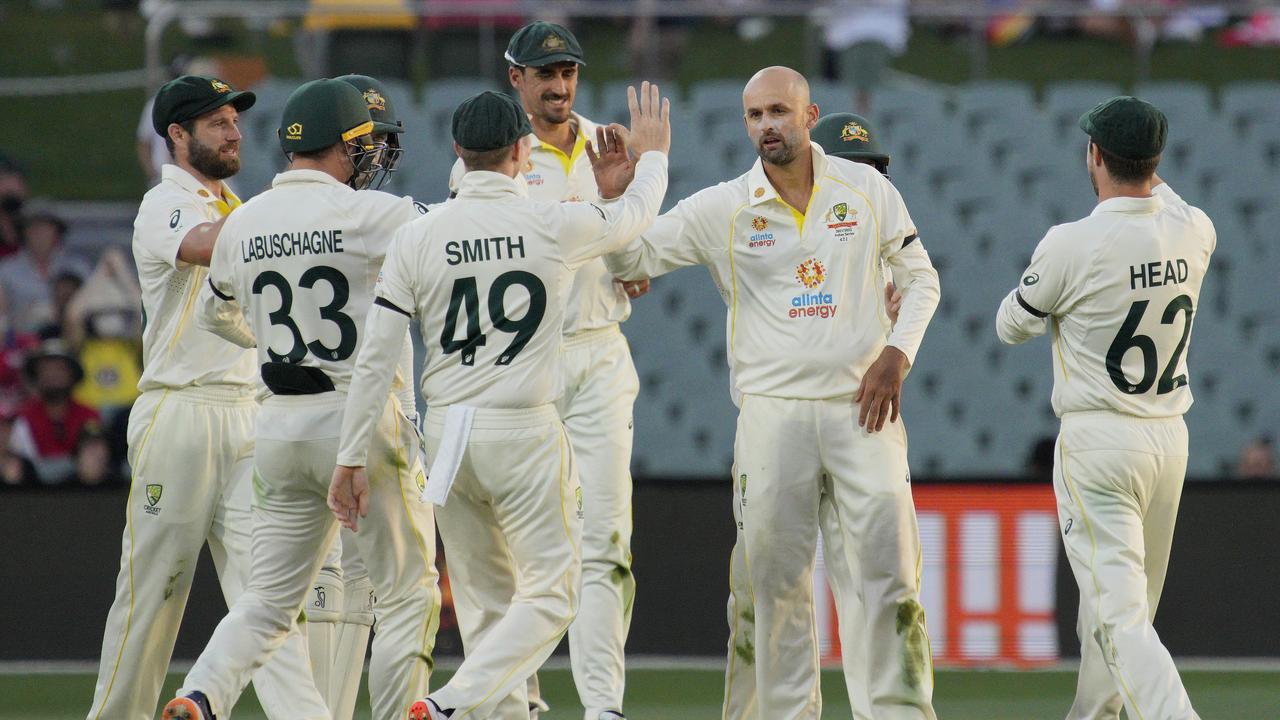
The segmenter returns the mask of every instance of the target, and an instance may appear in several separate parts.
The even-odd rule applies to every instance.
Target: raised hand
[[[670,100],[660,95],[658,85],[643,81],[638,94],[634,86],[628,87],[628,103],[631,117],[630,138],[630,150],[638,157],[645,152],[654,150],[667,154],[670,148],[671,132],[669,116],[670,110]]]
[[[586,150],[596,182],[600,197],[604,199],[611,199],[621,195],[634,177],[635,167],[629,155],[626,140],[627,130],[620,125],[612,124],[606,127],[597,127],[595,143],[588,139],[586,146]]]

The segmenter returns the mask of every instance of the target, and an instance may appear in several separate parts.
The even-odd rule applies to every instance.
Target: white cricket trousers
[[[824,488],[819,504],[820,549],[837,610],[842,667],[853,720],[872,720],[867,689],[868,681],[866,647],[863,639],[866,620],[863,609],[861,576],[856,556],[848,554],[829,486]],[[740,504],[735,502],[734,515],[739,527],[731,557],[730,581],[731,587],[727,608],[730,626],[737,624],[736,642],[730,643],[729,654],[738,655],[739,661],[754,657],[755,633],[755,612],[746,568]],[[756,677],[754,672],[735,672],[727,676],[722,720],[749,720],[757,717]]]
[[[180,694],[198,690],[207,694],[217,715],[243,690],[247,676],[279,647],[291,619],[298,616],[339,527],[326,501],[339,443],[337,436],[305,440],[268,440],[259,433],[254,481],[253,569],[248,589],[219,625],[209,643],[186,678]],[[374,720],[402,720],[411,704],[427,692],[440,600],[434,558],[434,529],[432,507],[419,501],[420,485],[426,480],[417,453],[417,432],[399,410],[397,398],[389,395],[368,452],[369,508],[353,536],[378,594],[369,683]],[[263,418],[286,413],[295,419],[315,414],[319,426],[345,404],[345,393],[333,392],[310,396],[269,397],[263,404]],[[328,718],[328,712],[318,716],[295,713],[295,719]],[[315,687],[308,671],[306,684]]]
[[[1161,642],[1152,624],[1164,583],[1188,455],[1188,433],[1182,417],[1143,419],[1104,411],[1063,414],[1054,467],[1054,489],[1065,548],[1080,591],[1079,630],[1082,659],[1075,701],[1067,720],[1117,720],[1122,705],[1133,720],[1198,720],[1170,655]]]
[[[251,547],[251,476],[254,448],[254,423],[258,408],[250,387],[215,386],[147,391],[135,401],[129,420],[128,441],[132,477],[121,548],[121,566],[105,629],[98,678],[88,720],[148,720],[154,717],[203,543],[208,543],[225,601],[231,606],[241,595],[249,580]],[[295,623],[285,627],[281,652],[252,675],[256,691],[268,717],[281,720],[324,711],[323,699],[309,688],[306,644]]]
[[[860,564],[865,617],[863,636],[868,659],[868,691],[876,720],[934,720],[932,660],[918,588],[920,555],[917,526],[908,478],[906,436],[901,423],[887,424],[882,432],[868,435],[857,426],[857,408],[851,397],[816,400],[798,400],[749,395],[742,398],[735,443],[734,491],[741,523],[743,556],[730,587],[747,596],[730,598],[730,650],[726,681],[725,716],[735,705],[735,676],[741,672],[755,673],[755,717],[772,719],[821,718],[820,679],[812,580],[822,493],[827,485],[845,549]],[[754,639],[745,618],[754,614]],[[735,580],[744,568],[748,582]]]
[[[596,720],[603,711],[622,711],[625,682],[624,646],[627,638],[636,588],[631,566],[632,504],[632,482],[630,467],[633,440],[632,413],[639,386],[628,343],[616,324],[605,328],[581,332],[565,338],[563,356],[564,393],[557,404],[571,442],[583,493],[582,562],[582,587],[579,611],[568,632],[572,673],[587,720]]]
[[[437,510],[437,520],[448,560],[447,566],[465,655],[463,662],[447,684],[429,697],[455,720],[528,720],[527,680],[548,658],[566,632],[577,611],[581,580],[580,538],[583,512],[572,448],[554,405],[525,409],[477,409],[458,471],[445,505]],[[424,425],[429,456],[434,457],[441,444],[447,407],[430,407]]]

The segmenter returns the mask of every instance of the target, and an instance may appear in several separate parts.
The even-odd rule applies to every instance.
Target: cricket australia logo
[[[216,79],[211,81],[211,85],[214,90],[221,94],[231,92],[231,87],[226,83]]]
[[[161,509],[158,505],[163,493],[163,486],[160,484],[150,484],[145,487],[147,505],[143,508],[145,512],[151,515],[158,515]]]
[[[559,36],[554,34],[549,34],[544,40],[541,45],[544,50],[552,51],[563,50],[566,48],[566,41]]]
[[[827,279],[827,271],[822,262],[815,258],[810,258],[798,266],[795,272],[795,281],[806,289],[816,291],[803,293],[791,298],[787,314],[788,319],[811,317],[827,319],[835,316],[837,308],[832,295],[820,289]]]
[[[575,489],[576,510],[578,519],[583,519],[584,515],[583,502],[583,496],[581,486]]]
[[[747,503],[747,483],[748,477],[746,473],[742,473],[739,478],[740,498],[741,503],[744,507]]]
[[[837,239],[844,242],[853,237],[859,224],[856,218],[857,213],[856,209],[850,209],[847,203],[842,202],[834,205],[825,214],[824,221],[827,225],[828,229],[833,231]]]

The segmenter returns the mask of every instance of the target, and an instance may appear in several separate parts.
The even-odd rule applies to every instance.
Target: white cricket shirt
[[[1056,415],[1077,411],[1108,410],[1141,417],[1168,417],[1184,414],[1193,403],[1186,357],[1200,289],[1216,244],[1216,231],[1204,212],[1186,203],[1165,183],[1148,198],[1119,197],[1100,202],[1087,218],[1051,228],[1039,244],[1018,286],[1000,305],[996,319],[997,334],[1005,343],[1020,343],[1053,329],[1054,381],[1052,404]]]
[[[395,231],[427,210],[410,199],[376,191],[355,191],[322,171],[289,170],[276,176],[270,189],[244,204],[225,224],[218,239],[201,308],[202,322],[214,327],[224,318],[211,316],[225,305],[237,303],[257,344],[257,363],[284,362],[320,368],[340,391],[345,391],[362,341],[362,332],[385,251]]]
[[[529,198],[536,201],[600,202],[599,193],[586,151],[586,140],[594,141],[597,124],[573,112],[570,121],[577,127],[577,138],[569,156],[553,145],[543,143],[533,134],[530,159],[521,170]],[[574,278],[565,313],[564,334],[569,335],[582,331],[598,329],[623,322],[629,318],[631,309],[628,297],[600,259],[594,259],[581,266]],[[460,159],[454,165],[450,180],[450,190],[456,191],[464,170]]]
[[[656,276],[685,265],[707,265],[727,306],[727,346],[735,393],[802,399],[822,399],[854,395],[866,370],[889,343],[913,361],[939,298],[938,278],[897,189],[871,166],[827,156],[816,143],[811,146],[815,183],[808,207],[802,211],[785,204],[769,181],[759,160],[747,174],[694,194],[657,219],[652,227],[622,251],[605,257],[610,269],[618,277],[633,279]],[[892,326],[883,304],[882,260],[887,264],[904,296],[897,324]]]
[[[134,226],[132,248],[142,293],[143,323],[143,371],[138,387],[139,391],[207,385],[249,385],[256,375],[253,354],[195,326],[193,316],[197,296],[206,281],[208,269],[178,261],[178,251],[184,237],[194,226],[218,220],[241,204],[223,183],[223,197],[214,197],[194,176],[175,165],[167,164],[162,167],[161,181],[144,195]]]

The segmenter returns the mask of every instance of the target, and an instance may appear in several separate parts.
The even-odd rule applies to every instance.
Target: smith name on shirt
[[[454,240],[446,242],[447,264],[452,266],[466,263],[505,259],[526,258],[522,235],[513,240],[510,235],[461,241]]]
[[[342,229],[331,230],[307,230],[256,236],[242,240],[241,245],[243,262],[247,263],[280,257],[285,257],[343,252],[343,244]]]

